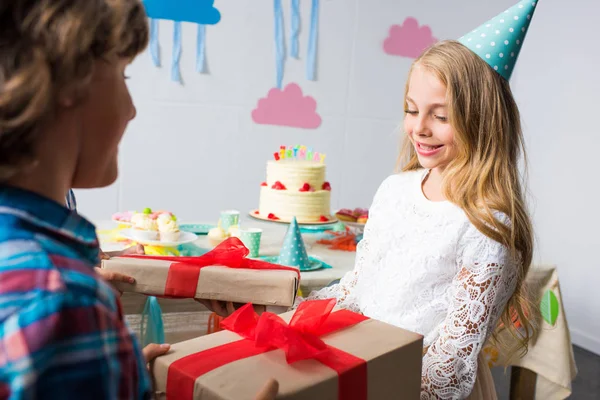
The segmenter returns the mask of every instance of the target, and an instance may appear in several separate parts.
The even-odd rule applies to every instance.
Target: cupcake
[[[131,218],[131,222],[133,226],[132,234],[134,239],[142,241],[153,241],[159,239],[159,234],[157,224],[155,220],[151,216],[152,211],[147,207],[142,213],[134,213]]]
[[[228,236],[231,237],[235,237],[239,238],[239,230],[240,230],[238,225],[234,225],[234,226],[229,227],[228,232]]]
[[[177,218],[173,215],[169,213],[164,213],[159,215],[156,220],[161,241],[166,242],[178,242],[180,235],[180,230],[177,222]]]

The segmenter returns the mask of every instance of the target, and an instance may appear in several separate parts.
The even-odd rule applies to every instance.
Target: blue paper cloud
[[[220,13],[213,5],[215,0],[143,0],[146,10],[147,15],[151,18],[187,22],[210,25],[218,23],[222,17]]]

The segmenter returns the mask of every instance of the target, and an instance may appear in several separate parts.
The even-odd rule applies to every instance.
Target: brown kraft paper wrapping
[[[265,353],[236,360],[206,373],[195,379],[193,394],[193,400],[253,400],[264,384],[272,377],[279,382],[279,393],[276,399],[295,400],[338,400],[338,376],[335,371],[313,359],[298,361],[288,365],[283,350],[273,350]],[[365,360],[367,365],[367,398],[371,400],[418,399],[420,395],[422,354],[423,345],[422,336],[379,321],[367,319],[348,328],[320,337],[326,344]],[[167,399],[166,388],[169,368],[173,362],[192,354],[240,340],[240,336],[232,332],[224,331],[173,345],[167,355],[157,358],[151,366],[151,372],[155,382],[156,398]],[[284,320],[289,321],[295,312],[290,312],[280,315]]]
[[[201,269],[194,297],[200,299],[208,299],[265,305],[289,307],[293,305],[299,284],[297,273],[292,271],[274,270],[257,270],[223,267],[225,266],[208,266]],[[123,292],[133,292],[156,296],[164,296],[171,261],[167,261],[138,258],[117,258],[102,261],[102,268],[108,271],[113,271],[135,278],[135,284],[123,282],[114,282],[114,287]]]

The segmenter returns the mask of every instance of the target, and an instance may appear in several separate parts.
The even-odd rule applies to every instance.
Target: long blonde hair
[[[457,152],[456,156],[445,169],[443,175],[443,191],[446,198],[461,208],[475,227],[486,236],[506,246],[515,258],[520,261],[516,288],[501,318],[502,323],[518,341],[524,352],[535,330],[532,313],[523,283],[532,261],[533,247],[533,231],[524,196],[518,165],[521,155],[526,162],[519,111],[507,81],[498,74],[481,59],[462,44],[455,41],[442,41],[429,48],[413,63],[410,72],[418,65],[435,74],[447,88],[448,118],[453,130]],[[404,141],[398,162],[404,172],[421,168],[414,148],[408,139]],[[496,211],[506,215],[511,223],[505,225],[493,216]],[[405,91],[405,108],[409,84],[409,78]],[[523,329],[516,328],[520,324]]]

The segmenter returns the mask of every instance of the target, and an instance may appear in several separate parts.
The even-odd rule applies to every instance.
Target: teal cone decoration
[[[285,237],[279,256],[278,262],[282,265],[297,267],[300,269],[304,269],[309,268],[310,263],[296,218],[294,217],[291,222]]]
[[[531,0],[524,0],[481,25],[476,29],[460,38],[459,41],[479,56],[504,78],[509,81],[536,7],[537,1]]]

